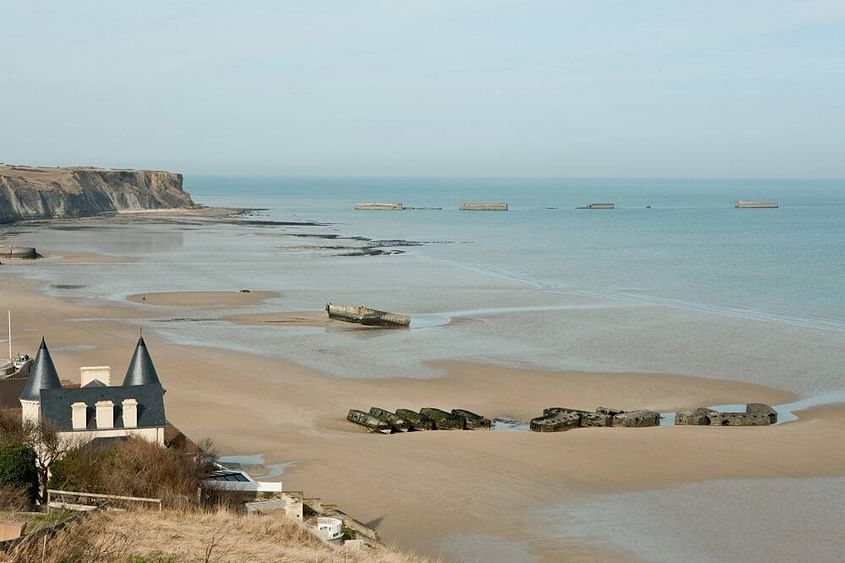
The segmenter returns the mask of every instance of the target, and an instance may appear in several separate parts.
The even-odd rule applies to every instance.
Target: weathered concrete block
[[[548,416],[563,413],[575,413],[581,415],[590,413],[587,411],[582,410],[578,409],[575,409],[564,407],[551,407],[543,410],[543,416]]]
[[[377,432],[387,434],[391,433],[392,428],[389,423],[383,421],[369,414],[359,410],[354,409],[350,409],[346,418],[351,422],[363,426],[371,432]]]
[[[395,414],[410,424],[410,429],[417,431],[430,430],[435,429],[434,421],[429,418],[409,409],[397,409]]]
[[[581,415],[580,423],[582,427],[608,427],[612,426],[613,416],[604,413],[594,412],[583,412]]]
[[[492,426],[492,422],[485,417],[464,409],[452,409],[451,414],[461,418],[464,420],[464,428],[467,430],[489,430]]]
[[[777,421],[777,413],[774,408],[766,404],[758,403],[750,403],[746,405],[746,412],[749,414],[761,419],[767,419],[769,424],[775,424]]]
[[[456,429],[460,430],[464,429],[464,419],[443,410],[435,408],[424,408],[420,410],[420,414],[429,418],[434,421],[436,429],[441,430],[452,430]]]
[[[694,408],[692,409],[686,409],[676,412],[675,419],[675,425],[711,425],[714,416],[718,417],[719,412],[706,408]]]
[[[742,426],[753,426],[774,424],[777,420],[777,413],[771,406],[759,403],[746,404],[746,412],[721,412],[707,408],[688,409],[677,412],[675,424],[682,425]]]
[[[725,426],[760,426],[773,424],[777,419],[776,411],[768,405],[755,403],[746,405],[746,412],[720,412],[711,417],[711,424]]]
[[[529,426],[530,430],[536,432],[558,432],[570,430],[579,427],[581,422],[581,415],[576,412],[559,411],[555,413],[532,419]]]
[[[586,427],[594,427],[611,426],[612,416],[602,413],[562,407],[545,408],[543,412],[544,416],[552,416],[565,413],[576,415],[579,417],[579,426]]]
[[[612,427],[650,427],[659,425],[660,416],[657,412],[646,410],[634,410],[620,413],[612,417]]]
[[[612,417],[625,411],[621,409],[617,409],[599,406],[596,410],[597,413],[608,415]]]
[[[394,413],[378,407],[371,407],[369,413],[371,415],[389,424],[396,432],[404,432],[410,429],[409,423]]]

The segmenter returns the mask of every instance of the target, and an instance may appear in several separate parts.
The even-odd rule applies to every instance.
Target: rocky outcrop
[[[195,207],[190,195],[182,189],[182,174],[163,171],[127,170],[76,167],[68,168],[52,168],[0,165],[0,224],[22,220],[37,219],[82,217],[123,210],[134,210]]]

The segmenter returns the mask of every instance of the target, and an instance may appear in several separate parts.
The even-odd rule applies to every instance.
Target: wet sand
[[[324,498],[377,528],[387,541],[430,554],[457,557],[472,538],[521,560],[636,560],[635,554],[546,535],[543,513],[562,502],[608,493],[657,489],[687,482],[719,479],[832,477],[845,475],[845,450],[839,447],[845,427],[845,406],[826,406],[803,413],[797,422],[761,428],[681,427],[630,429],[584,429],[555,435],[518,432],[423,432],[388,436],[369,434],[344,420],[347,409],[418,407],[467,408],[490,417],[508,416],[526,420],[548,406],[647,408],[664,410],[712,404],[750,402],[784,403],[795,399],[790,393],[750,384],[672,375],[559,372],[451,361],[432,363],[443,377],[428,379],[350,379],[331,377],[277,358],[170,344],[145,330],[146,339],[165,388],[168,418],[194,439],[212,437],[225,454],[265,454],[266,463],[295,462],[283,477],[285,488]],[[45,296],[38,285],[5,271],[0,272],[0,309],[13,309],[16,350],[33,353],[43,334],[53,349],[71,345],[73,351],[52,353],[62,378],[78,381],[78,368],[84,365],[112,365],[113,382],[121,382],[138,334],[139,319],[152,313],[128,306],[100,307],[86,306]]]
[[[145,303],[151,305],[187,307],[241,306],[254,305],[271,298],[278,297],[281,293],[273,291],[256,291],[252,290],[244,291],[239,290],[235,291],[186,291],[129,294],[127,300],[136,303]]]
[[[224,319],[234,324],[252,326],[275,325],[327,326],[336,324],[340,321],[334,321],[328,318],[324,312],[306,311],[300,312],[282,312],[247,314],[233,315],[224,317]],[[349,326],[350,323],[343,323]]]

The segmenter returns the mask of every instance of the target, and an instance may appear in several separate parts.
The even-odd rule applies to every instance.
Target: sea
[[[609,372],[673,373],[756,383],[794,392],[801,406],[845,401],[845,180],[656,179],[233,177],[188,175],[184,185],[199,204],[250,209],[227,222],[89,221],[10,229],[6,237],[16,244],[31,244],[55,254],[96,252],[127,259],[95,264],[54,263],[48,268],[20,269],[54,295],[96,305],[123,303],[129,294],[163,291],[274,290],[280,295],[249,308],[186,309],[148,322],[145,328],[170,341],[282,357],[341,378],[441,376],[429,360],[471,360],[526,367]],[[651,561],[800,560],[837,561],[845,546],[837,533],[845,524],[841,503],[829,500],[845,489],[845,478],[704,482],[667,489],[564,500],[542,515],[547,525],[537,529],[540,536],[605,545]],[[365,305],[412,316],[411,330],[349,330],[340,326],[236,325],[224,319],[233,313],[321,312],[327,302]],[[474,542],[464,536],[443,541],[444,554],[469,560],[530,561],[533,557],[524,545],[486,536]],[[507,212],[459,211],[461,202],[508,202]],[[355,202],[401,202],[408,210],[355,211]],[[734,209],[737,199],[778,201],[778,209]],[[576,209],[595,201],[616,203],[613,210]],[[633,515],[623,527],[616,514]],[[701,514],[721,514],[714,521]]]
[[[127,295],[140,292],[256,289],[279,291],[280,296],[254,308],[252,312],[320,312],[327,302],[364,305],[412,315],[411,331],[353,331],[304,326],[248,327],[219,320],[228,312],[220,308],[213,317],[193,314],[155,327],[162,336],[177,342],[281,356],[340,377],[430,377],[439,373],[424,362],[442,359],[478,360],[520,366],[591,371],[671,373],[754,382],[792,391],[802,398],[845,392],[845,182],[836,180],[690,180],[654,179],[238,177],[186,176],[185,187],[199,204],[253,209],[234,224],[129,227],[92,224],[87,232],[61,226],[39,232],[33,243],[56,252],[99,252],[132,259],[125,263],[52,267],[31,272],[59,296],[103,302],[124,301]],[[459,211],[459,204],[469,201],[508,202],[507,212]],[[355,202],[400,202],[409,209],[394,211],[355,211]],[[736,199],[777,200],[779,209],[734,209]],[[592,202],[615,202],[614,210],[576,209]],[[90,229],[102,229],[103,236],[91,237]],[[28,240],[23,232],[14,239],[22,244]]]

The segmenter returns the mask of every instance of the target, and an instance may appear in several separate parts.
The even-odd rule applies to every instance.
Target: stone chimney
[[[83,402],[76,402],[71,405],[72,411],[72,426],[73,430],[83,430],[87,428],[87,405]]]
[[[124,428],[137,428],[137,400],[130,398],[122,400],[123,424]]]
[[[97,429],[110,429],[114,428],[114,403],[109,400],[105,400],[96,402],[96,425]]]
[[[88,367],[80,367],[80,384],[83,388],[85,386],[94,380],[98,380],[106,386],[110,386],[110,366],[92,366]]]

